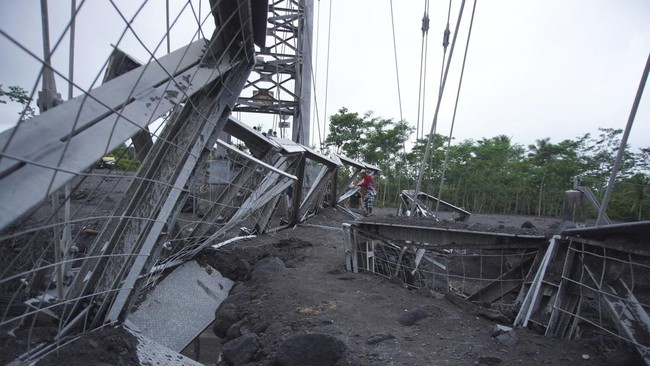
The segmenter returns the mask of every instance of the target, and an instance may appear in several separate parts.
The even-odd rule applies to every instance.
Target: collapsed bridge
[[[310,88],[308,48],[300,37],[292,48],[293,55],[270,50],[287,42],[286,38],[266,45],[267,30],[275,36],[290,31],[300,35],[308,25],[309,1],[273,2],[261,8],[258,1],[211,1],[208,19],[216,25],[210,39],[198,39],[177,50],[141,64],[117,48],[108,63],[103,85],[63,102],[44,104],[40,114],[0,134],[0,248],[1,330],[7,333],[23,330],[29,340],[40,321],[56,323],[55,342],[29,342],[16,357],[22,361],[36,361],[77,336],[114,322],[129,323],[143,331],[143,350],[154,361],[158,346],[180,353],[213,319],[215,305],[225,297],[232,283],[191,261],[199,252],[303,223],[325,207],[334,207],[355,193],[347,188],[361,170],[378,170],[373,166],[338,155],[324,155],[306,145],[308,106],[302,104]],[[464,221],[471,213],[424,193],[403,192],[403,217],[415,201],[418,220],[389,222],[376,220],[354,221],[344,226],[348,270],[363,270],[398,279],[407,285],[454,292],[464,300],[515,314],[517,326],[534,326],[550,336],[574,338],[586,324],[633,344],[647,361],[648,323],[645,278],[648,272],[648,223],[565,230],[552,239],[544,235],[489,232],[437,225],[432,205],[442,205],[457,221]],[[259,112],[294,118],[293,140],[258,130],[236,116],[238,112]],[[180,319],[184,314],[175,312],[173,298],[192,298],[193,322],[188,321],[168,339],[155,336],[170,333],[170,319]],[[272,79],[274,71],[288,78],[274,85],[291,96],[285,101],[262,84]],[[109,153],[115,153],[119,168],[98,169],[96,163]],[[140,295],[148,292],[158,307],[141,306]],[[50,83],[42,93],[57,94]],[[128,141],[133,148],[120,149]]]

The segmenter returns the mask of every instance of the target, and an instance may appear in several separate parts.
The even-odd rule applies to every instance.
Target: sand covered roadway
[[[206,251],[197,258],[198,263],[209,264],[236,282],[229,296],[215,313],[219,316],[211,328],[219,337],[223,358],[218,361],[219,347],[201,347],[201,363],[213,365],[590,365],[640,365],[635,351],[621,343],[598,338],[569,341],[545,337],[527,329],[517,329],[505,335],[497,330],[497,325],[509,326],[512,319],[489,316],[479,307],[448,293],[439,293],[424,289],[408,289],[402,284],[368,273],[350,273],[345,271],[341,223],[351,220],[339,210],[326,209],[302,225],[224,248],[217,252]],[[101,341],[105,336],[99,331],[81,338],[91,340],[98,337],[86,351],[84,355],[62,348],[57,357],[38,364],[135,364],[134,348],[127,343],[121,346]],[[500,231],[518,231],[524,221],[531,221],[539,232],[547,232],[561,223],[558,219],[473,215],[466,225],[485,230],[490,227]],[[394,209],[377,209],[375,220],[397,220]],[[107,353],[115,357],[106,361]]]

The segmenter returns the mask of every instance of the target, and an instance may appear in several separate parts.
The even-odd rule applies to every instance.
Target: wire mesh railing
[[[291,184],[295,179],[284,168],[248,163],[252,155],[221,155],[229,170],[222,183],[235,193],[228,199],[206,195],[203,187],[213,185],[205,168],[214,156],[213,148],[228,119],[229,114],[254,63],[253,18],[245,2],[210,1],[206,10],[206,2],[186,1],[170,5],[167,17],[157,18],[161,5],[146,1],[130,4],[80,1],[67,20],[58,9],[48,15],[47,2],[43,1],[40,14],[32,12],[33,5],[15,3],[11,7],[25,7],[24,15],[43,17],[44,36],[55,35],[51,49],[46,41],[44,57],[32,51],[34,43],[20,34],[20,27],[1,27],[0,35],[9,59],[28,59],[32,63],[14,64],[17,75],[28,69],[44,84],[39,95],[40,113],[28,119],[23,112],[16,123],[0,135],[0,255],[0,330],[15,337],[2,351],[12,351],[8,356],[28,360],[52,350],[78,333],[124,317],[155,266],[163,266],[183,258],[212,240],[222,237],[240,221],[255,215],[260,201]],[[88,31],[110,18],[110,34],[91,40],[96,47],[88,48]],[[222,213],[222,222],[206,221],[200,217],[200,207],[207,206]],[[56,81],[72,85],[67,103],[57,92]],[[227,178],[237,176],[244,169],[252,170],[248,180],[233,185]],[[120,69],[126,57],[117,58],[114,50],[129,51],[132,65]],[[255,184],[269,178],[275,168],[275,179],[258,192]],[[64,40],[70,40],[70,58],[61,57]],[[27,102],[37,96],[36,83],[26,94]],[[210,228],[197,233],[192,231],[202,225]],[[84,65],[73,74],[71,65]],[[98,64],[96,58],[105,52],[105,59]],[[251,203],[244,215],[240,206]],[[171,53],[171,44],[182,47]],[[141,67],[135,59],[145,60]]]
[[[650,325],[647,278],[650,274],[650,256],[642,243],[647,232],[648,222],[618,227],[577,230],[570,235],[556,235],[549,241],[524,243],[524,238],[513,237],[514,242],[508,242],[497,233],[474,233],[469,236],[467,230],[442,229],[445,235],[435,229],[416,226],[417,222],[408,223],[403,232],[399,223],[374,222],[344,225],[347,249],[347,262],[349,270],[373,272],[412,289],[423,288],[440,293],[451,293],[490,311],[490,315],[515,325],[528,327],[546,335],[563,338],[581,338],[599,342],[604,347],[615,351],[622,342],[636,348],[643,359],[648,360],[650,341]],[[415,240],[403,240],[408,236]]]

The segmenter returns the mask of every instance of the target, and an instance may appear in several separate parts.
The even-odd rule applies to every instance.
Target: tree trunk
[[[542,204],[542,196],[546,172],[544,172],[541,182],[539,191],[538,206],[538,216],[541,216]]]

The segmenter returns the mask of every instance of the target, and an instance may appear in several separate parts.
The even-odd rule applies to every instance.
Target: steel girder
[[[205,45],[205,40],[200,40],[159,59],[157,63],[152,63],[127,73],[83,95],[68,101],[0,134],[0,200],[4,208],[0,211],[0,230],[29,211],[76,176],[81,175],[99,159],[176,106],[185,98],[198,92],[205,85],[215,81],[235,64],[230,62],[225,62],[213,68],[201,68],[200,63]]]
[[[365,221],[353,222],[353,228],[367,234],[389,239],[399,243],[408,242],[415,247],[429,249],[469,248],[474,247],[484,249],[523,249],[527,248],[536,249],[547,245],[548,239],[541,235],[523,235],[453,229],[434,227],[426,227],[411,225],[405,225]]]
[[[196,174],[196,167],[205,161],[208,152],[222,130],[239,93],[253,65],[253,46],[251,33],[249,7],[241,2],[237,7],[231,8],[232,14],[223,15],[222,28],[217,27],[210,43],[195,61],[191,68],[179,77],[184,84],[178,88],[186,93],[191,86],[196,85],[186,101],[178,118],[166,125],[161,137],[154,146],[117,209],[113,218],[107,223],[95,242],[91,254],[100,257],[85,261],[68,294],[69,299],[93,298],[100,303],[90,327],[97,326],[103,322],[121,319],[138,289],[136,282],[140,275],[147,272],[154,262],[159,238],[165,227],[172,227],[182,206],[181,194],[186,186],[194,181]],[[166,82],[163,99],[177,96]],[[78,301],[69,314],[73,315],[82,307]],[[204,82],[196,84],[196,75],[204,76]],[[169,103],[170,107],[179,105],[180,99]]]

